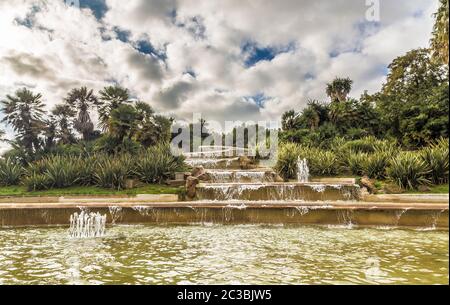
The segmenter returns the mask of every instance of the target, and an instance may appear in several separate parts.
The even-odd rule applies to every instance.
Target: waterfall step
[[[269,182],[267,183],[207,183],[199,184],[196,189],[197,195],[197,200],[245,200],[249,201],[274,200],[294,200],[317,201],[352,200],[359,200],[359,186],[352,184],[326,184],[309,182],[299,183],[283,183]]]

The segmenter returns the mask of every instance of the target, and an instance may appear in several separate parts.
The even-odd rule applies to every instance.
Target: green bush
[[[119,190],[124,189],[126,184],[126,180],[132,176],[133,169],[134,163],[132,159],[129,155],[126,155],[118,157],[103,157],[98,160],[95,167],[94,172],[95,184],[101,187],[114,189]]]
[[[420,151],[420,157],[425,163],[429,172],[428,179],[434,184],[441,184],[449,182],[449,151],[448,140],[442,139],[436,143],[435,143],[430,146],[425,148]]]
[[[346,160],[344,161],[344,165],[348,170],[351,174],[355,175],[360,176],[364,175],[365,171],[365,166],[364,166],[367,161],[369,155],[367,153],[355,152],[350,152],[347,156]]]
[[[310,156],[307,158],[311,174],[320,176],[331,175],[337,175],[340,171],[340,166],[336,154],[331,151],[319,150],[316,151],[312,150]]]
[[[24,181],[24,185],[25,185],[28,191],[32,191],[45,190],[49,189],[51,186],[51,182],[47,176],[43,174],[33,173],[26,177],[25,177]]]
[[[173,156],[168,145],[164,144],[160,144],[149,148],[138,157],[138,161],[136,165],[135,172],[136,176],[143,182],[148,183],[160,183],[171,176],[173,172],[182,171],[185,169],[184,162],[184,158],[182,157]]]
[[[392,159],[390,166],[387,169],[387,174],[390,180],[394,182],[399,186],[406,189],[415,189],[421,185],[427,185],[431,182],[427,177],[430,172],[426,164],[417,153],[413,152],[404,152]]]
[[[292,143],[281,144],[278,153],[278,159],[275,168],[278,173],[285,179],[295,178],[297,173],[297,161],[300,154],[301,148],[298,144]]]
[[[22,166],[18,161],[14,161],[14,160],[10,158],[5,158],[7,159],[0,159],[0,185],[2,186],[6,186],[15,185],[19,184],[24,173],[24,170]]]
[[[46,158],[41,161],[42,165],[45,169],[43,173],[48,179],[51,187],[58,188],[62,188],[71,186],[76,185],[79,175],[79,171],[76,163],[74,159],[69,157],[57,156]]]
[[[363,173],[371,178],[378,179],[384,179],[386,176],[386,170],[390,164],[391,155],[383,151],[376,151],[375,153],[368,155],[366,159],[362,161],[363,167]]]

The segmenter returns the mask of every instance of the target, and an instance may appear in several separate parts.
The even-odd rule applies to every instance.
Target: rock
[[[359,192],[359,198],[364,199],[364,197],[368,196],[370,194],[367,188],[366,187],[362,187]]]
[[[126,179],[125,182],[125,189],[132,189],[136,187],[138,182],[136,179]]]
[[[205,172],[205,168],[204,170],[203,166],[197,166],[192,169],[191,174],[194,177],[198,177],[204,174]]]
[[[391,183],[386,183],[383,188],[386,194],[396,194],[403,193],[404,191],[402,188],[395,184]]]
[[[209,173],[207,172],[204,173],[196,177],[201,181],[210,181],[211,179],[211,177]]]
[[[418,187],[418,191],[423,192],[427,192],[431,191],[431,188],[425,185],[421,185]]]
[[[253,161],[253,160],[246,156],[240,156],[239,158],[239,162],[240,168],[244,170],[247,169],[252,169],[256,168],[256,166]]]
[[[284,182],[284,179],[275,172],[270,172],[270,174],[274,182]]]
[[[199,179],[196,177],[191,176],[186,179],[185,189],[186,187],[186,193],[187,197],[191,199],[195,198],[196,194],[196,187],[198,183],[199,185]]]
[[[360,183],[361,186],[367,188],[368,192],[372,194],[376,192],[376,188],[373,181],[366,176],[365,176],[361,178]]]

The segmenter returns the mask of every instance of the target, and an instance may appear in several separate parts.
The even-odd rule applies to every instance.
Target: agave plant
[[[297,169],[297,160],[300,155],[301,151],[300,146],[294,143],[287,143],[282,145],[281,144],[278,154],[278,159],[275,168],[276,170],[284,179],[288,179],[296,177]]]
[[[429,147],[425,148],[420,151],[420,157],[425,163],[429,172],[428,177],[432,183],[437,184],[441,184],[449,182],[449,150],[448,141],[441,140],[434,144]]]
[[[133,162],[130,156],[126,155],[121,157],[108,157],[102,158],[97,162],[96,167],[94,171],[95,184],[101,187],[115,189],[119,190],[125,188],[127,178],[130,178],[133,170]]]
[[[25,178],[23,182],[26,187],[28,191],[32,191],[45,190],[51,187],[51,182],[47,176],[43,174],[33,173],[32,174],[26,177]]]
[[[310,171],[312,174],[321,176],[328,175],[335,175],[339,173],[340,167],[336,154],[331,151],[318,150],[317,152],[313,154],[309,157]]]
[[[185,169],[183,157],[172,156],[169,145],[163,144],[162,144],[148,148],[138,159],[135,171],[136,175],[142,182],[151,183],[160,183],[169,177],[173,172],[180,171]]]
[[[78,169],[76,163],[73,158],[60,156],[55,156],[51,157],[41,160],[45,168],[43,175],[45,175],[50,183],[51,186],[57,188],[62,188],[72,186],[76,184],[78,179],[79,175]]]
[[[19,184],[24,173],[24,169],[22,165],[18,162],[10,158],[5,158],[7,159],[0,159],[0,185],[4,186],[17,185]]]
[[[347,156],[344,167],[345,166],[353,175],[363,176],[365,172],[365,167],[364,165],[369,157],[370,156],[366,153],[356,152],[351,151]]]
[[[399,186],[406,189],[415,189],[421,185],[426,185],[430,184],[430,180],[426,177],[431,173],[426,164],[417,153],[413,152],[404,152],[392,159],[390,166],[387,169],[387,174],[389,178]]]
[[[391,156],[389,153],[382,151],[376,151],[376,152],[367,156],[362,162],[363,170],[364,174],[371,178],[378,179],[384,179],[386,176],[386,170],[390,163]]]

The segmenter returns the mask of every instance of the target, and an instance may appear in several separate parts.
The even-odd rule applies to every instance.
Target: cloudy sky
[[[308,98],[326,99],[324,92],[325,84],[336,76],[349,77],[355,81],[351,95],[358,98],[365,89],[372,93],[380,88],[392,59],[413,48],[427,46],[433,24],[432,13],[437,9],[437,0],[380,0],[379,21],[366,20],[366,11],[370,9],[365,0],[285,0],[281,1],[261,0],[80,0],[80,8],[68,6],[63,0],[0,0],[0,99],[24,86],[43,93],[46,104],[49,108],[63,99],[69,89],[84,85],[98,90],[107,85],[117,83],[130,89],[132,95],[148,102],[159,111],[181,119],[191,117],[193,112],[201,112],[206,119],[229,120],[277,120],[284,111],[291,109],[301,110]]]

